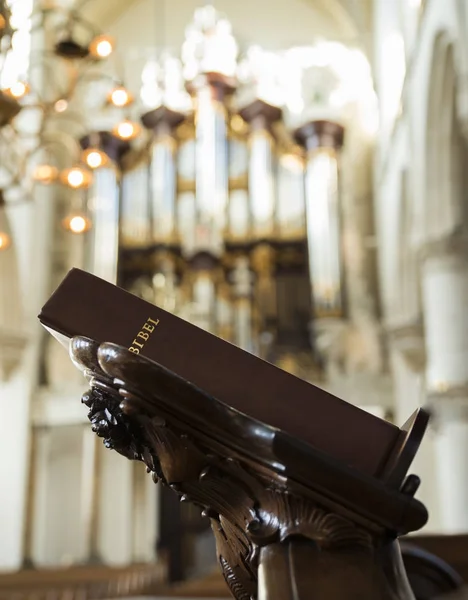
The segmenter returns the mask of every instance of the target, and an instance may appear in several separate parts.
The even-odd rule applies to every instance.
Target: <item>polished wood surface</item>
[[[154,480],[172,489],[182,501],[194,503],[210,522],[217,542],[218,561],[231,594],[238,600],[302,600],[314,598],[376,600],[382,599],[409,600],[413,597],[403,566],[397,536],[423,527],[427,519],[425,507],[413,497],[418,478],[406,477],[400,487],[396,487],[391,476],[385,481],[359,473],[279,430],[267,426],[233,410],[161,366],[114,344],[100,344],[85,338],[74,338],[71,343],[71,357],[90,382],[92,388],[83,397],[93,429],[108,447],[131,459],[144,461]],[[414,425],[421,422],[417,417],[409,430],[416,429],[418,441],[422,434]],[[399,479],[405,475],[398,469]]]

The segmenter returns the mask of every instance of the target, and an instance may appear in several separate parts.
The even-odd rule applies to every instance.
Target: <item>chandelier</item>
[[[103,133],[116,139],[116,143],[134,139],[140,131],[140,126],[128,119],[128,108],[135,99],[126,88],[115,57],[115,41],[86,20],[76,7],[67,8],[45,1],[33,9],[33,0],[16,1],[0,0],[0,157],[0,190],[5,200],[0,207],[0,211],[6,211],[18,203],[31,201],[36,184],[50,185],[56,184],[77,192],[87,189],[93,180],[93,171],[107,163],[110,159],[99,145]],[[100,92],[98,111],[109,125],[109,132],[95,132],[82,107],[82,100],[91,84]],[[90,220],[77,214],[71,214],[62,224],[71,231],[81,233],[89,228]],[[0,236],[3,241],[0,251],[12,245],[7,231],[1,231]],[[32,42],[42,48],[31,53]],[[79,141],[85,137],[87,142],[85,147]]]

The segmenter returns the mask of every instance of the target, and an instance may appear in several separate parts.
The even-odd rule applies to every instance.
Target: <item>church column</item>
[[[388,328],[387,332],[389,341],[390,359],[393,375],[395,398],[395,407],[394,422],[399,423],[405,422],[409,415],[421,405],[425,364],[425,358],[424,337],[422,325],[417,319],[394,327]]]
[[[97,492],[98,496],[95,500],[95,505],[99,515],[98,524],[98,538],[96,542],[98,546],[99,557],[104,564],[116,566],[128,565],[132,562],[133,554],[133,474],[134,466],[133,461],[125,460],[116,452],[105,449],[99,442],[99,465],[98,488]]]
[[[424,381],[426,358],[424,333],[422,322],[418,319],[412,319],[387,328],[387,334],[390,363],[392,374],[394,402],[394,410],[393,421],[397,424],[404,423],[407,419],[421,404],[425,404],[424,397]],[[421,477],[421,485],[416,496],[428,507],[430,518],[427,528],[428,531],[440,531],[440,509],[438,499],[438,486],[434,476],[434,464],[435,456],[434,433],[431,427],[422,443],[411,470]]]
[[[442,525],[446,533],[468,531],[468,465],[467,461],[468,451],[468,317],[466,312],[468,304],[468,239],[459,237],[434,243],[425,249],[422,266],[422,284],[427,362],[426,371],[427,393],[435,414],[436,441],[436,467],[441,508]]]
[[[47,507],[47,492],[49,485],[49,465],[52,448],[51,432],[50,427],[44,426],[34,428],[32,432],[31,450],[30,477],[28,488],[28,503],[25,526],[24,557],[24,566],[40,565],[44,563],[47,552],[47,521],[46,517]]]
[[[100,496],[100,488],[99,484],[100,478],[100,454],[101,448],[98,446],[99,440],[90,428],[87,425],[83,430],[83,444],[81,474],[81,509],[82,529],[84,533],[84,541],[85,545],[84,552],[85,561],[91,563],[100,563],[98,543],[98,527]]]

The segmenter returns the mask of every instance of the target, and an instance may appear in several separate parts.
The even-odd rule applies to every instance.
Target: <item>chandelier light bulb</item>
[[[96,169],[103,166],[107,161],[107,157],[105,153],[98,149],[90,149],[85,151],[83,157],[87,165],[92,169]]]
[[[51,184],[57,179],[58,175],[58,170],[55,166],[48,164],[41,164],[36,166],[33,173],[33,179],[37,182],[43,184]]]
[[[66,185],[74,189],[79,189],[83,188],[88,187],[92,180],[91,173],[82,167],[83,166],[78,165],[62,172],[60,176],[61,181]]]
[[[110,103],[117,107],[123,107],[127,106],[131,103],[133,99],[128,91],[123,87],[119,86],[114,89],[110,94],[109,99]]]
[[[67,100],[64,99],[60,99],[56,101],[54,107],[56,112],[61,113],[66,111],[68,107],[68,103]]]
[[[124,140],[130,140],[134,138],[138,135],[139,131],[139,127],[136,123],[126,120],[120,123],[114,128],[114,132],[117,137]]]
[[[85,215],[78,213],[72,213],[63,220],[62,224],[64,228],[72,233],[77,234],[82,234],[88,231],[91,227],[91,222]]]
[[[84,182],[84,175],[82,171],[78,169],[73,169],[68,173],[67,180],[71,187],[77,188],[82,186]]]
[[[112,54],[114,47],[113,41],[109,36],[105,35],[100,35],[94,39],[91,43],[89,48],[91,55],[96,58],[103,59],[108,58]]]
[[[19,99],[23,97],[29,92],[29,88],[28,84],[22,81],[16,81],[9,89],[10,95],[17,99]]]
[[[70,221],[70,230],[74,233],[82,233],[86,230],[87,226],[86,219],[83,217],[78,215],[73,217],[72,217]]]
[[[0,232],[0,251],[6,250],[11,244],[11,238],[9,234],[5,232],[1,231]]]
[[[110,42],[106,40],[103,40],[97,44],[96,50],[97,54],[101,57],[105,57],[109,56],[112,52],[112,46]]]

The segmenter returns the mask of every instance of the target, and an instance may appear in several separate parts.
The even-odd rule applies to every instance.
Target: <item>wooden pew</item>
[[[163,561],[155,564],[133,565],[121,568],[115,568],[103,566],[80,566],[57,569],[29,569],[16,572],[0,574],[0,600],[95,600],[140,595],[157,592],[164,587],[166,580],[166,567]]]

